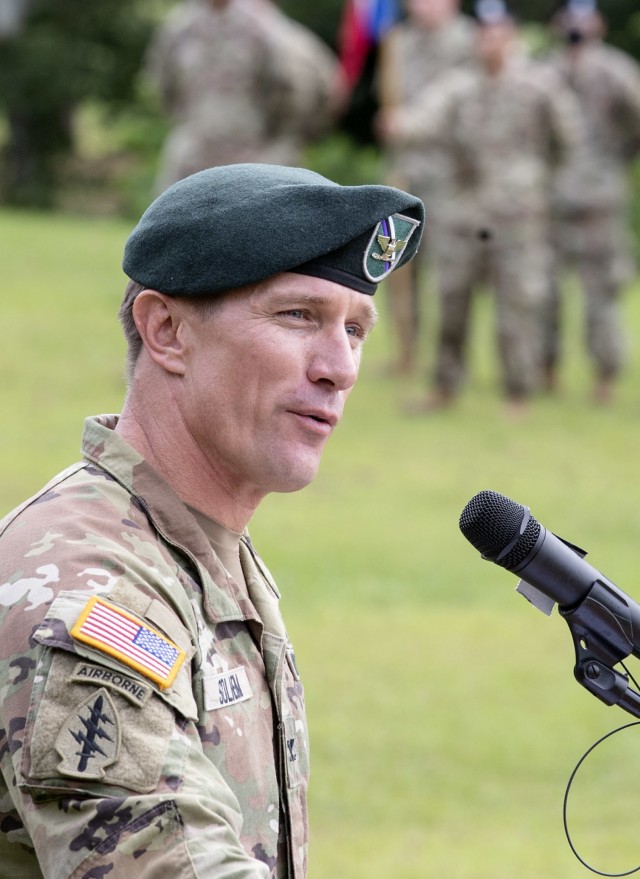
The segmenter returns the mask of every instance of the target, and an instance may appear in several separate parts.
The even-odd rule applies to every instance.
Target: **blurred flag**
[[[352,90],[361,77],[371,50],[376,47],[386,32],[399,18],[399,0],[346,0],[338,33],[338,51],[342,70],[348,87]]]

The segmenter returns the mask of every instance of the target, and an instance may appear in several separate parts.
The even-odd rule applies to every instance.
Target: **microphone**
[[[482,557],[522,577],[517,590],[548,614],[556,603],[572,634],[576,651],[577,664],[574,671],[579,682],[608,704],[618,704],[640,717],[640,697],[627,693],[627,678],[609,667],[632,655],[640,658],[640,606],[600,572],[584,560],[585,551],[547,530],[532,516],[529,509],[494,491],[482,491],[472,498],[462,512],[459,525],[464,536],[480,552]],[[630,699],[633,703],[632,708],[623,703]]]
[[[595,581],[604,577],[601,573],[582,560],[586,552],[548,532],[531,514],[529,509],[496,492],[483,490],[470,500],[460,516],[460,528],[465,537],[478,549],[484,559],[492,561],[514,573],[518,573],[529,583],[562,607],[571,607],[583,599]]]

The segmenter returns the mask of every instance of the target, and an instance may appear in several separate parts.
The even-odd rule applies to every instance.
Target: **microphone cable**
[[[565,791],[563,803],[563,826],[568,843],[574,855],[580,863],[592,872],[600,876],[609,877],[625,877],[640,871],[640,865],[623,872],[615,873],[601,871],[592,866],[579,854],[572,840],[568,825],[567,809],[570,790],[574,780],[580,768],[588,756],[602,743],[614,735],[632,727],[640,725],[640,721],[634,721],[623,725],[607,733],[598,739],[582,756],[572,771]],[[633,682],[638,687],[637,683],[624,664],[620,663]]]

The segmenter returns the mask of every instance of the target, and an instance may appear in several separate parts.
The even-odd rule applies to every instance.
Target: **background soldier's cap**
[[[597,38],[603,36],[604,23],[601,17],[595,0],[567,0],[552,18],[552,23],[570,44],[576,44],[590,38]]]
[[[239,164],[206,169],[172,185],[150,205],[131,234],[125,246],[123,268],[128,277],[144,286],[175,296],[211,295],[260,281],[281,272],[295,272],[321,277],[372,295],[381,279],[416,255],[422,233],[425,209],[420,199],[399,189],[381,185],[343,186],[307,169],[260,164]]]
[[[477,0],[474,9],[474,14],[478,23],[482,25],[492,25],[499,24],[513,20],[513,15],[503,0]]]

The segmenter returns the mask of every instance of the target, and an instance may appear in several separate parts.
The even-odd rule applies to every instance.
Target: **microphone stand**
[[[617,705],[632,715],[640,718],[640,694],[629,685],[629,677],[612,667],[638,650],[633,637],[634,630],[640,632],[640,617],[626,602],[622,593],[612,584],[605,581],[597,580],[585,598],[575,608],[559,608],[559,612],[566,620],[573,640],[576,656],[574,675],[577,681],[591,693],[607,705]],[[617,605],[618,610],[614,613],[610,608]]]

